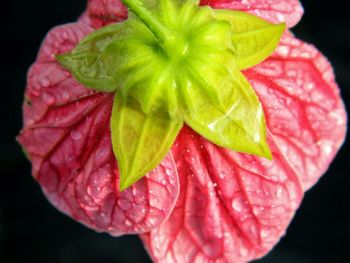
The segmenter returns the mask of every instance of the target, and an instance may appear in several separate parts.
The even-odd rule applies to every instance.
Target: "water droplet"
[[[289,55],[290,49],[290,47],[288,46],[282,46],[278,47],[277,51],[283,56],[285,56],[285,57]]]
[[[224,173],[220,173],[219,176],[220,179],[224,179],[226,176],[226,174]]]
[[[95,161],[98,162],[103,161],[107,156],[109,152],[108,148],[103,148],[105,147],[101,148],[97,151],[97,152],[95,156]]]
[[[232,207],[235,211],[239,213],[242,212],[244,204],[243,206],[243,200],[241,198],[237,198],[233,200],[232,203]]]
[[[125,223],[127,226],[131,226],[132,224],[129,220],[125,220]]]
[[[247,256],[249,252],[247,248],[243,246],[240,248],[240,252],[241,256],[246,257]]]
[[[55,97],[52,95],[45,93],[44,92],[43,99],[48,106],[50,106],[54,104],[55,102]]]
[[[172,174],[172,170],[168,168],[167,169],[166,167],[165,172],[168,176],[171,176]]]
[[[149,224],[153,226],[154,225],[158,222],[157,218],[153,217],[149,217],[151,218],[148,218],[148,222],[151,223]]]
[[[307,83],[305,86],[305,89],[309,91],[315,88],[315,84],[310,82],[311,83]]]
[[[88,185],[87,190],[88,195],[92,195],[92,190],[90,185],[89,187]]]
[[[278,198],[282,198],[284,191],[283,187],[282,186],[278,186],[276,190],[276,197]]]
[[[267,229],[262,229],[260,232],[261,237],[264,238],[268,237],[268,236],[270,233],[271,232]]]
[[[298,208],[299,204],[299,202],[297,201],[292,201],[290,204],[291,208],[294,209]]]
[[[255,215],[259,215],[261,213],[261,209],[257,208],[259,207],[254,207],[253,210],[253,214]]]
[[[258,234],[258,230],[256,226],[257,225],[251,225],[250,230],[253,236],[257,236]]]
[[[50,82],[49,79],[45,78],[42,78],[40,81],[40,86],[46,88],[50,86]]]
[[[202,248],[204,254],[210,258],[217,257],[221,250],[220,247],[220,242],[209,242],[205,244],[204,244]]]
[[[158,208],[160,208],[160,200],[157,198],[151,198],[149,202],[151,206]]]
[[[323,152],[326,156],[330,154],[331,153],[333,149],[332,150],[332,145],[329,143],[323,143],[321,148]]]
[[[65,91],[65,92],[62,93],[62,98],[66,101],[67,101],[71,98],[70,97],[69,93]]]
[[[81,132],[76,130],[72,130],[70,134],[71,138],[74,140],[79,140],[83,137],[82,136]]]
[[[135,187],[133,187],[132,190],[132,192],[134,196],[138,196],[139,192],[137,188]],[[150,192],[151,193],[152,193],[151,189]]]
[[[271,176],[271,180],[275,182],[278,181],[278,177],[274,175],[275,176]]]
[[[164,178],[161,182],[162,185],[166,185],[167,183],[167,182]]]

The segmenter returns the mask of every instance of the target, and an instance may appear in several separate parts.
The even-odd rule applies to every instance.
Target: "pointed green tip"
[[[272,161],[273,157],[271,150],[267,142],[266,138],[260,142],[258,147],[256,147],[256,152],[251,153],[254,154],[258,156],[262,157],[271,161]]]
[[[273,157],[270,146],[269,145],[267,142],[267,140],[265,136],[256,146],[254,152],[250,152],[253,154],[266,159],[270,161],[272,161]]]
[[[122,172],[120,172],[120,178],[119,187],[119,191],[122,192],[127,189],[131,186],[133,185],[143,177],[144,176],[129,176],[131,175],[126,176],[122,176]],[[136,180],[133,178],[137,178]],[[131,177],[131,181],[130,179]]]
[[[128,188],[132,185],[135,183],[133,182],[131,182],[126,179],[128,178],[123,177],[122,175],[120,178],[119,187],[119,191],[122,192]]]
[[[128,184],[122,183],[120,180],[119,188],[119,192],[122,192],[131,186],[132,185]]]
[[[125,165],[119,162],[118,161],[119,167],[119,174],[120,178],[119,183],[119,191],[121,192],[127,189],[131,186],[133,185],[141,179],[145,174],[135,172],[135,163],[131,168],[129,167],[125,167]]]
[[[281,26],[282,28],[283,26],[283,31],[287,28],[287,24],[284,22],[280,24]]]
[[[62,65],[64,67],[68,69],[69,69],[69,65],[68,62],[69,62],[67,58],[68,58],[70,54],[68,52],[67,54],[63,54],[55,55],[55,57],[56,61]]]
[[[276,44],[276,45],[275,49],[278,45],[278,44],[280,41],[283,34],[287,28],[287,26],[285,22],[282,22],[284,23],[276,24],[276,29],[278,29],[279,40],[278,41]]]
[[[263,154],[261,155],[262,157],[267,159],[271,161],[273,160],[273,157],[270,149],[268,145],[265,145],[267,146],[263,148]]]
[[[279,24],[281,28],[281,37],[287,28],[287,25],[284,21],[283,23]]]

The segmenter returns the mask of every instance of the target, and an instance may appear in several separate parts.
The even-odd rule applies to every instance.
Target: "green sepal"
[[[115,97],[111,119],[111,134],[113,150],[118,162],[118,166],[120,170],[120,191],[122,191],[134,183],[146,174],[152,170],[159,164],[169,151],[180,130],[183,125],[183,121],[175,121],[162,113],[156,113],[152,115],[147,115],[142,111],[140,106],[137,101],[130,97],[124,97],[121,92],[117,92]]]
[[[184,121],[193,129],[204,137],[218,145],[236,151],[258,155],[268,159],[272,156],[266,141],[266,126],[262,106],[249,83],[239,71],[233,71],[224,76],[217,88],[219,90],[221,105],[213,104],[203,93],[200,86],[196,85],[191,86],[191,93],[188,99],[191,105],[185,113]]]
[[[227,21],[231,24],[232,34],[232,43],[236,56],[236,61],[238,68],[242,70],[255,66],[267,58],[275,50],[286,27],[285,23],[277,24],[273,24],[253,15],[238,11],[226,10],[213,10],[213,18],[220,20]]]
[[[113,92],[118,88],[116,79],[117,77],[112,74],[116,62],[105,58],[101,59],[102,52],[112,41],[119,41],[126,38],[130,35],[130,31],[134,31],[131,19],[124,22],[110,25],[95,31],[86,37],[74,48],[72,52],[60,55],[56,55],[56,59],[73,74],[73,75],[79,82],[92,89],[103,92]]]

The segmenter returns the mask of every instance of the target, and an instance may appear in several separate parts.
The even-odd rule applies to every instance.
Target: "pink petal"
[[[201,0],[201,5],[209,5],[214,8],[223,9],[229,9],[245,11],[252,14],[260,17],[269,21],[276,23],[286,22],[288,27],[292,27],[296,25],[300,20],[302,16],[303,12],[303,8],[298,0]]]
[[[128,15],[127,9],[120,0],[88,0],[88,6],[86,11],[79,17],[78,21],[87,24],[96,29],[112,23],[118,22],[122,21],[126,19]]]
[[[286,34],[281,41],[280,45],[274,54],[264,62],[257,66],[246,71],[245,74],[258,94],[263,104],[268,126],[273,135],[278,146],[285,157],[297,172],[305,190],[313,186],[327,169],[345,139],[346,127],[346,114],[339,90],[335,82],[332,67],[324,56],[312,46],[302,42],[290,34]]]
[[[125,8],[120,0],[89,0],[88,3],[88,12],[91,17],[97,18],[102,20],[111,22],[111,21],[115,22],[123,20],[127,18],[127,9]]]
[[[118,192],[119,178],[117,164],[112,150],[110,138],[110,117],[113,98],[113,94],[97,93],[77,83],[55,60],[54,55],[69,51],[88,33],[93,30],[87,24],[79,23],[57,27],[48,34],[40,50],[37,61],[31,68],[28,77],[28,83],[25,94],[27,101],[24,105],[24,127],[18,139],[31,158],[33,175],[41,185],[45,194],[52,204],[60,210],[80,222],[98,231],[103,231],[115,235],[145,232],[157,227],[168,217],[174,206],[178,195],[178,178],[174,161],[169,153],[160,166],[132,187],[122,193]]]
[[[144,243],[152,258],[156,262],[244,262],[258,258],[267,253],[278,241],[285,231],[301,201],[303,194],[298,177],[275,145],[273,137],[269,136],[269,141],[274,157],[273,161],[246,154],[240,154],[221,148],[202,138],[188,128],[184,128],[178,138],[172,150],[178,169],[181,188],[178,201],[169,219],[158,228],[142,236]]]

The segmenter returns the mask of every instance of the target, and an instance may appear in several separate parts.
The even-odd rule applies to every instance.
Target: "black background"
[[[37,0],[33,1],[17,0],[1,1],[0,34],[0,65],[1,83],[0,108],[1,119],[0,126],[0,259],[0,263],[29,262],[75,263],[120,262],[150,262],[139,240],[134,236],[114,238],[106,234],[97,234],[60,213],[47,202],[39,187],[30,174],[30,165],[23,156],[14,138],[21,127],[21,107],[27,69],[34,60],[40,44],[47,31],[54,26],[75,20],[85,7],[85,0]],[[348,210],[350,206],[349,144],[347,141],[328,171],[314,188],[306,194],[304,201],[288,230],[287,234],[272,252],[259,262],[307,263],[316,262],[350,262],[350,216]],[[332,61],[345,103],[349,106],[350,76],[350,17],[345,6],[346,1],[335,0],[331,1],[304,1],[305,13],[303,20],[293,30],[301,39],[314,44]]]

